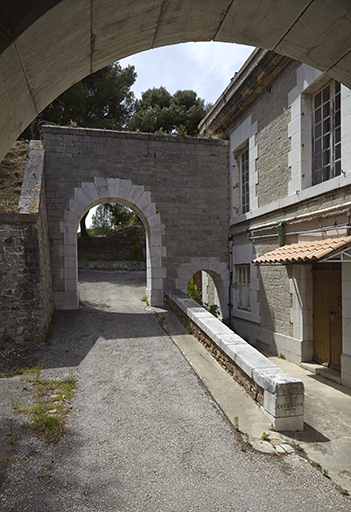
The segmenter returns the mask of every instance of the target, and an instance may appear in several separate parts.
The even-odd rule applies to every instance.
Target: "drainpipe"
[[[230,272],[229,289],[229,301],[228,305],[229,309],[229,326],[231,323],[231,312],[233,307],[232,300],[232,291],[233,271],[233,247],[234,243],[232,234],[228,238],[229,258],[229,268]]]
[[[280,247],[284,246],[285,245],[285,241],[284,228],[285,220],[280,221],[276,222],[277,232],[278,230],[279,243]]]

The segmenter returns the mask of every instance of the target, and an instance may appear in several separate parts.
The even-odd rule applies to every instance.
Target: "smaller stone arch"
[[[229,300],[230,274],[227,263],[222,262],[216,257],[194,257],[190,259],[190,263],[184,263],[178,270],[178,277],[176,280],[176,287],[186,293],[189,280],[196,272],[203,270],[210,274],[215,284],[217,290],[222,316],[224,318],[229,318],[230,313],[228,304]]]
[[[54,291],[54,299],[57,309],[77,309],[79,305],[78,290],[77,233],[78,223],[85,213],[91,208],[99,204],[109,202],[116,202],[129,207],[135,211],[142,221],[146,232],[146,257],[147,279],[146,295],[150,305],[159,306],[164,303],[164,280],[166,276],[166,269],[163,265],[163,258],[166,254],[166,250],[162,243],[162,236],[165,230],[155,204],[152,200],[151,193],[141,185],[135,185],[130,179],[95,177],[93,182],[82,182],[80,187],[75,187],[73,196],[69,201],[69,208],[64,211],[64,220],[60,224],[60,231],[63,235],[63,242],[62,251],[59,249],[63,256],[63,266],[60,270],[60,276],[64,283],[64,291]]]

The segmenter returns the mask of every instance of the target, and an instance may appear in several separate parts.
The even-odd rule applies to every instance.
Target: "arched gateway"
[[[187,281],[195,271],[208,269],[217,275],[223,312],[227,308],[229,279],[227,246],[229,205],[228,172],[228,142],[214,139],[87,129],[44,126],[43,137],[45,153],[45,192],[48,214],[54,305],[60,309],[74,309],[78,307],[77,277],[77,227],[80,219],[92,206],[105,202],[118,202],[135,210],[144,223],[147,241],[147,297],[151,305],[163,305],[165,290],[177,288],[186,291]]]
[[[166,249],[162,244],[162,236],[164,232],[164,226],[161,222],[160,216],[156,211],[156,204],[152,201],[150,191],[145,190],[145,186],[133,184],[130,179],[97,177],[91,182],[82,182],[81,187],[74,187],[74,196],[69,202],[69,208],[64,211],[64,220],[60,225],[60,229],[63,234],[63,244],[62,248],[63,258],[63,267],[59,270],[64,279],[64,291],[54,291],[54,301],[57,307],[64,309],[77,309],[79,302],[77,283],[78,278],[77,263],[77,227],[82,216],[94,206],[105,202],[116,202],[129,207],[135,211],[143,222],[146,233],[146,247],[147,281],[146,295],[150,304],[163,304],[163,281],[166,276],[166,270],[162,263],[162,258],[166,253]]]

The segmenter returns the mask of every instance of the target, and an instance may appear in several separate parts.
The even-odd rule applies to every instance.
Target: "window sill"
[[[286,207],[299,204],[300,202],[308,200],[334,190],[339,190],[343,187],[351,185],[351,172],[346,175],[338,176],[324,182],[309,187],[293,195],[287,196],[282,199],[261,207],[255,209],[245,214],[238,215],[231,219],[231,225],[236,225],[248,220],[252,220],[268,213],[271,213]]]
[[[254,314],[250,311],[234,308],[233,309],[231,315],[234,317],[238,318],[252,322],[259,324],[260,324],[260,316]]]

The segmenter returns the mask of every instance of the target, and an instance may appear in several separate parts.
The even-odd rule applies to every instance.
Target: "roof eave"
[[[252,103],[258,95],[272,80],[291,60],[289,57],[282,56],[274,52],[262,49],[255,49],[228,86],[221,95],[208,113],[199,124],[199,130],[201,135],[208,136],[222,135],[229,126],[233,123],[240,113]]]

